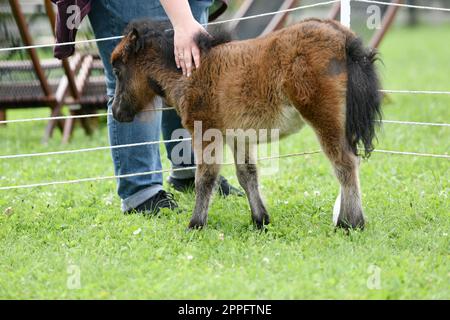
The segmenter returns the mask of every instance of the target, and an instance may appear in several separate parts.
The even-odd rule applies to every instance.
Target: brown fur
[[[291,117],[283,115],[287,106],[293,106],[293,111],[297,110],[301,119],[313,127],[324,150],[333,165],[342,189],[342,205],[338,223],[343,226],[362,227],[364,223],[360,201],[358,174],[358,159],[352,152],[345,138],[345,107],[347,80],[345,47],[348,39],[356,37],[351,31],[334,21],[310,19],[257,39],[231,42],[214,47],[202,56],[201,67],[189,78],[182,76],[180,72],[165,65],[158,47],[147,42],[138,54],[133,53],[137,35],[132,32],[118,45],[112,56],[113,65],[122,70],[124,81],[118,80],[116,102],[112,109],[116,118],[127,121],[146,106],[156,93],[147,86],[150,79],[152,89],[157,85],[162,89],[168,104],[175,106],[185,128],[194,134],[194,121],[202,121],[203,131],[212,128],[221,130],[224,135],[227,129],[279,129],[289,135],[293,128],[282,128]],[[201,164],[197,172],[197,204],[190,227],[201,227],[206,223],[207,211],[212,185],[218,173],[219,166]],[[269,219],[259,194],[255,167],[243,164],[237,167],[239,181],[248,195],[255,223],[261,227]],[[201,155],[201,150],[195,151]]]

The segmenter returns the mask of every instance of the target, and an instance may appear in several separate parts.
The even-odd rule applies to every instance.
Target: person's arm
[[[184,75],[189,77],[192,72],[193,65],[192,61],[194,61],[196,68],[200,67],[200,50],[194,41],[194,36],[200,32],[206,32],[202,25],[195,20],[191,11],[188,0],[160,0],[161,4],[165,10],[174,28],[174,39],[175,59],[178,68],[182,68]]]

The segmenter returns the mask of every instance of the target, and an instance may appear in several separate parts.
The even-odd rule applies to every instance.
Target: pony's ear
[[[128,36],[129,38],[130,50],[131,48],[134,53],[137,53],[144,47],[144,43],[142,38],[139,34],[138,30],[135,28],[133,28],[130,32]]]

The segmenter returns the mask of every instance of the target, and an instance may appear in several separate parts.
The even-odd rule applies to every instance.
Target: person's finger
[[[185,48],[184,51],[184,61],[186,68],[187,77],[190,77],[192,73],[192,52],[190,48]]]
[[[182,49],[178,51],[178,56],[181,68],[182,68],[183,74],[184,75],[186,76],[187,74],[187,70],[185,62],[186,56],[185,58],[184,51]]]
[[[180,69],[180,60],[178,56],[178,52],[176,49],[174,52],[176,65],[177,69]]]
[[[198,69],[200,66],[200,51],[198,47],[197,46],[193,46],[195,47],[192,47],[192,54],[196,69]]]

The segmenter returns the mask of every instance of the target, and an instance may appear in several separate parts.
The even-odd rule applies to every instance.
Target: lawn
[[[123,216],[113,180],[0,192],[0,298],[13,298],[180,299],[247,299],[337,299],[375,299],[450,298],[449,234],[450,230],[449,183],[449,160],[375,153],[362,163],[361,180],[365,212],[368,222],[365,230],[347,234],[334,228],[331,222],[332,207],[338,191],[338,185],[323,154],[281,159],[277,174],[262,176],[262,190],[273,222],[263,234],[251,227],[248,204],[244,198],[213,199],[208,227],[202,231],[186,232],[195,195],[174,193],[185,212],[178,215],[166,210],[151,218],[135,215]],[[450,25],[410,29],[397,29],[388,35],[381,49],[383,63],[380,67],[385,89],[450,90],[450,46],[443,41],[450,33]],[[0,186],[113,175],[109,151],[0,161]],[[107,145],[107,132],[104,123],[91,139],[77,129],[71,145],[61,147],[59,134],[45,147],[40,142],[46,123],[23,123],[0,128],[0,154],[11,154],[83,148]],[[449,127],[423,127],[386,124],[380,133],[377,148],[393,150],[446,154],[450,150]],[[390,95],[384,109],[385,119],[450,123],[450,96]],[[281,142],[281,154],[319,149],[311,129],[307,129]],[[9,119],[48,116],[48,110],[8,112]],[[237,185],[233,167],[223,168],[223,174]]]

